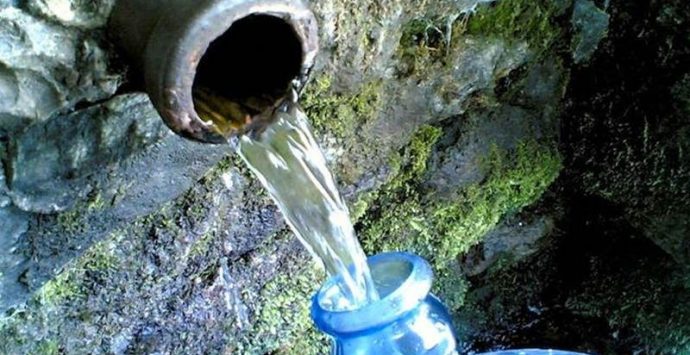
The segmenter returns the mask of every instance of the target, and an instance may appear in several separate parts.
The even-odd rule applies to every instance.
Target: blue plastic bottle
[[[436,355],[457,354],[457,345],[449,315],[442,303],[434,296],[429,293],[431,288],[433,273],[428,263],[420,257],[409,253],[386,253],[367,258],[373,278],[381,299],[352,310],[338,310],[330,305],[338,304],[339,296],[335,278],[330,278],[312,298],[312,318],[320,330],[330,335],[333,340],[333,354],[342,355],[410,355],[427,354]],[[525,349],[521,350],[504,350],[476,355],[587,355],[582,353],[545,349]]]
[[[407,355],[424,354],[436,355],[457,354],[455,337],[448,312],[439,300],[430,293],[433,274],[430,266],[423,258],[407,253],[388,253],[374,256],[368,259],[374,281],[380,294],[380,299],[353,310],[339,311],[330,305],[337,304],[338,291],[334,277],[328,280],[312,299],[312,318],[320,330],[332,336],[333,340],[333,354],[359,355],[364,354],[403,354]]]
[[[504,350],[500,351],[477,354],[475,355],[587,355],[587,354],[575,352],[558,350],[546,349],[521,349],[517,350]]]

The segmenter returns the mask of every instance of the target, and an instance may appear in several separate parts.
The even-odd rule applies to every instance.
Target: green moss
[[[89,211],[95,211],[100,210],[104,208],[106,203],[102,196],[100,192],[96,191],[96,192],[90,195],[86,203],[86,209]]]
[[[200,256],[206,253],[209,249],[209,248],[213,241],[214,235],[214,231],[209,231],[203,235],[191,245],[190,250],[188,255],[192,258],[195,257]]]
[[[370,192],[360,195],[350,208],[351,214],[351,218],[355,221],[359,221],[364,217],[368,210],[374,208],[382,201],[388,201],[396,198],[401,199],[400,195],[409,193],[413,185],[412,182],[420,178],[427,169],[427,161],[432,153],[433,147],[436,142],[442,135],[442,129],[428,125],[422,125],[412,137],[409,143],[401,153],[396,152],[391,155],[388,164],[391,171],[389,179],[383,187],[378,190]],[[364,240],[365,245],[376,245],[375,238]],[[364,223],[371,223],[370,219]]]
[[[356,93],[335,93],[329,76],[320,76],[314,80],[308,86],[300,101],[306,113],[315,129],[320,132],[329,132],[341,139],[349,134],[356,134],[358,129],[364,124],[374,118],[378,112],[380,105],[382,82],[378,81],[369,82],[362,85]]]
[[[399,71],[399,75],[403,77],[407,77],[415,75],[422,75],[432,68],[435,63],[440,63],[444,64],[450,47],[449,39],[451,38],[450,31],[451,21],[440,18],[417,18],[408,22],[402,26],[402,34],[397,51],[397,55],[400,64]]]
[[[117,270],[120,265],[120,260],[114,252],[115,246],[112,242],[113,238],[117,238],[119,232],[115,232],[103,241],[94,245],[90,248],[75,262],[67,266],[65,270],[58,274],[55,278],[43,285],[37,293],[36,300],[43,305],[50,306],[58,306],[66,302],[78,300],[87,297],[92,282],[102,279],[103,275]]]
[[[31,352],[32,355],[56,355],[60,354],[60,346],[58,342],[53,340],[44,340],[39,343],[35,350],[36,351]]]
[[[451,257],[473,245],[492,228],[497,224],[503,215],[516,212],[520,209],[535,202],[557,177],[562,167],[560,156],[555,148],[541,146],[535,142],[526,142],[519,145],[513,158],[508,160],[508,153],[499,151],[495,146],[490,153],[488,164],[488,179],[483,183],[469,187],[460,201],[450,204],[442,203],[433,214],[435,229],[442,235],[446,236],[439,245],[439,249],[448,252],[447,256]]]
[[[401,158],[407,164],[401,167],[401,162],[395,156],[390,164],[399,172],[396,177],[387,187],[388,190],[395,190],[409,186],[411,182],[421,178],[427,169],[427,163],[433,151],[433,147],[443,133],[441,128],[428,125],[422,125],[413,136],[406,148]]]
[[[119,266],[119,258],[114,254],[115,246],[110,242],[117,232],[114,233],[103,241],[92,246],[79,260],[77,264],[78,269],[90,271],[100,271],[102,272],[114,270]]]
[[[85,291],[79,281],[74,272],[63,272],[50,281],[43,285],[41,289],[37,293],[37,299],[42,305],[51,306],[55,306],[66,301],[81,298],[85,295]]]
[[[212,189],[215,183],[220,179],[222,175],[228,172],[233,168],[235,168],[246,177],[250,177],[251,173],[246,167],[239,156],[233,152],[229,152],[226,156],[221,159],[215,166],[208,170],[201,180],[201,184],[208,189]]]
[[[391,181],[374,205],[379,206],[379,211],[370,211],[370,217],[362,223],[362,242],[367,252],[372,254],[383,251],[404,250],[420,254],[432,263],[437,273],[439,293],[447,297],[452,305],[461,305],[464,282],[448,271],[447,266],[456,256],[481,240],[483,236],[496,226],[504,215],[515,212],[536,201],[559,174],[561,167],[560,156],[555,148],[532,142],[521,143],[513,154],[494,148],[485,163],[488,178],[483,182],[465,189],[457,201],[430,200],[415,182],[424,170],[429,151],[428,144],[438,138],[437,134],[423,135],[430,139],[421,139],[418,149],[411,145],[407,154],[409,163],[404,166],[396,179]]]
[[[290,354],[322,354],[327,352],[329,347],[325,336],[317,331],[314,327],[310,315],[310,297],[323,278],[323,274],[312,265],[308,265],[300,270],[297,274],[282,274],[276,277],[263,287],[259,302],[260,308],[257,312],[257,318],[248,334],[249,335],[242,353],[264,353],[268,352]]]
[[[539,55],[543,54],[562,34],[561,26],[556,25],[554,21],[560,9],[556,1],[548,0],[499,0],[492,6],[481,6],[470,18],[467,24],[466,30],[468,34],[502,38],[509,42],[522,41],[527,42],[532,50]]]
[[[460,39],[467,35],[500,38],[510,43],[519,42],[526,42],[537,55],[543,55],[563,34],[562,26],[557,25],[555,21],[564,6],[548,0],[500,0],[492,4],[479,6],[476,12],[458,13],[451,12],[442,16],[422,17],[413,19],[402,26],[402,34],[396,53],[399,62],[398,73],[401,77],[427,77],[431,71],[446,70],[453,57],[462,50]]]
[[[80,233],[85,231],[88,225],[85,217],[82,212],[78,208],[71,211],[60,213],[57,217],[57,221],[58,225],[64,233],[69,234],[75,234]]]

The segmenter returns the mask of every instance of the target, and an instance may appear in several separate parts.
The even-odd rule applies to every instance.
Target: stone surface
[[[24,252],[32,255],[32,262],[20,265],[23,279],[19,281],[31,290],[38,288],[54,274],[56,266],[62,265],[80,254],[93,243],[98,241],[119,226],[157,210],[163,204],[177,197],[192,186],[199,177],[229,152],[229,147],[205,145],[184,140],[168,131],[144,95],[137,94],[118,97],[100,106],[76,113],[61,122],[71,129],[86,129],[78,135],[80,140],[69,139],[72,135],[65,135],[60,123],[54,132],[56,140],[36,141],[31,129],[19,142],[27,142],[26,148],[29,154],[23,155],[20,147],[18,162],[28,166],[18,170],[29,174],[22,180],[25,190],[17,189],[12,192],[18,206],[44,203],[47,208],[52,208],[62,201],[73,204],[68,211],[56,216],[43,216],[35,220],[24,237],[29,241]],[[33,171],[33,167],[49,167],[50,158],[55,159],[51,170]],[[87,119],[87,124],[72,124],[68,118]],[[41,127],[40,132],[51,132]]]
[[[59,116],[43,124],[34,125],[14,140],[12,153],[7,159],[11,175],[8,182],[12,187],[11,194],[15,205],[26,211],[45,213],[60,212],[72,208],[77,201],[92,192],[93,176],[95,172],[106,170],[135,153],[146,149],[170,134],[145,94],[119,96],[106,103],[63,116]]]
[[[612,17],[609,35],[590,64],[577,69],[571,86],[568,117],[573,118],[565,121],[564,137],[571,163],[573,184],[586,193],[594,194],[616,202],[625,208],[631,223],[684,264],[690,263],[690,201],[687,193],[690,189],[690,158],[685,152],[690,142],[687,105],[687,80],[690,51],[687,25],[690,20],[680,1],[653,5],[648,9],[640,5],[615,3],[617,16]]]
[[[505,221],[495,229],[486,235],[483,240],[468,252],[462,255],[460,262],[463,273],[471,277],[479,275],[483,273],[501,259],[509,259],[514,262],[521,260],[533,254],[539,250],[538,240],[552,234],[554,226],[554,220],[549,217],[540,216],[527,221],[517,218],[513,218]]]
[[[76,27],[82,29],[90,29],[102,27],[107,23],[108,16],[114,4],[114,0],[28,0],[27,5],[28,9],[40,15],[70,27]]]
[[[0,309],[6,309],[16,304],[17,300],[26,299],[28,290],[15,280],[19,279],[24,266],[29,262],[27,256],[22,253],[22,248],[21,244],[25,242],[24,236],[28,228],[29,215],[11,207],[2,207],[0,211],[0,247],[0,270],[2,270],[0,277]]]
[[[44,121],[60,110],[70,108],[78,103],[97,101],[113,95],[119,84],[121,78],[109,65],[108,53],[98,44],[96,37],[72,31],[31,15],[14,7],[0,8],[0,38],[3,48],[0,52],[0,84],[1,100],[0,117],[2,117],[1,136],[10,135],[37,121]]]
[[[594,2],[589,0],[576,0],[571,21],[575,32],[572,42],[573,50],[573,60],[579,64],[589,59],[594,53],[600,42],[607,34],[609,23],[609,15],[604,11],[598,8]]]
[[[637,352],[686,353],[690,346],[688,315],[690,300],[690,285],[687,281],[687,271],[678,265],[669,254],[665,252],[627,222],[624,210],[598,197],[577,197],[562,199],[555,222],[558,229],[548,238],[543,238],[533,245],[537,250],[527,257],[517,258],[510,251],[487,270],[468,277],[473,286],[466,299],[466,304],[457,321],[471,348],[479,351],[507,347],[523,348],[535,345],[535,338],[542,347],[576,350],[587,353],[633,353]],[[521,217],[529,221],[539,216],[542,207],[521,213]],[[548,202],[547,206],[554,207],[554,202]]]

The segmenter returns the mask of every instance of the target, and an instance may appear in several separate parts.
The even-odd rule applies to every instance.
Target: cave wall
[[[637,353],[662,354],[682,354],[690,352],[690,293],[688,253],[690,246],[689,215],[690,161],[685,153],[690,140],[687,81],[690,59],[689,11],[684,1],[609,1],[606,11],[610,19],[608,32],[589,61],[573,65],[561,115],[561,151],[564,157],[564,169],[545,199],[521,213],[524,219],[546,208],[555,212],[552,236],[532,244],[530,255],[511,253],[494,257],[499,260],[481,273],[467,273],[472,286],[465,299],[461,325],[476,350],[508,346],[520,347],[537,345],[606,354]],[[480,261],[497,237],[492,233],[469,254]],[[465,256],[464,261],[470,270],[479,263]]]

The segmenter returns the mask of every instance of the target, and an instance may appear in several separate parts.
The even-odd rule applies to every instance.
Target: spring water
[[[330,276],[338,276],[338,285],[341,295],[334,307],[343,310],[353,309],[378,299],[366,260],[366,256],[357,240],[347,207],[338,190],[334,179],[328,168],[325,158],[313,135],[306,115],[293,100],[285,100],[270,119],[270,124],[237,137],[231,142],[243,160],[266,189],[281,211],[293,232],[316,259],[321,261]],[[206,112],[209,107],[224,105],[217,102],[200,102],[197,106],[203,119],[218,112]],[[213,117],[213,121],[218,121],[218,117]]]

